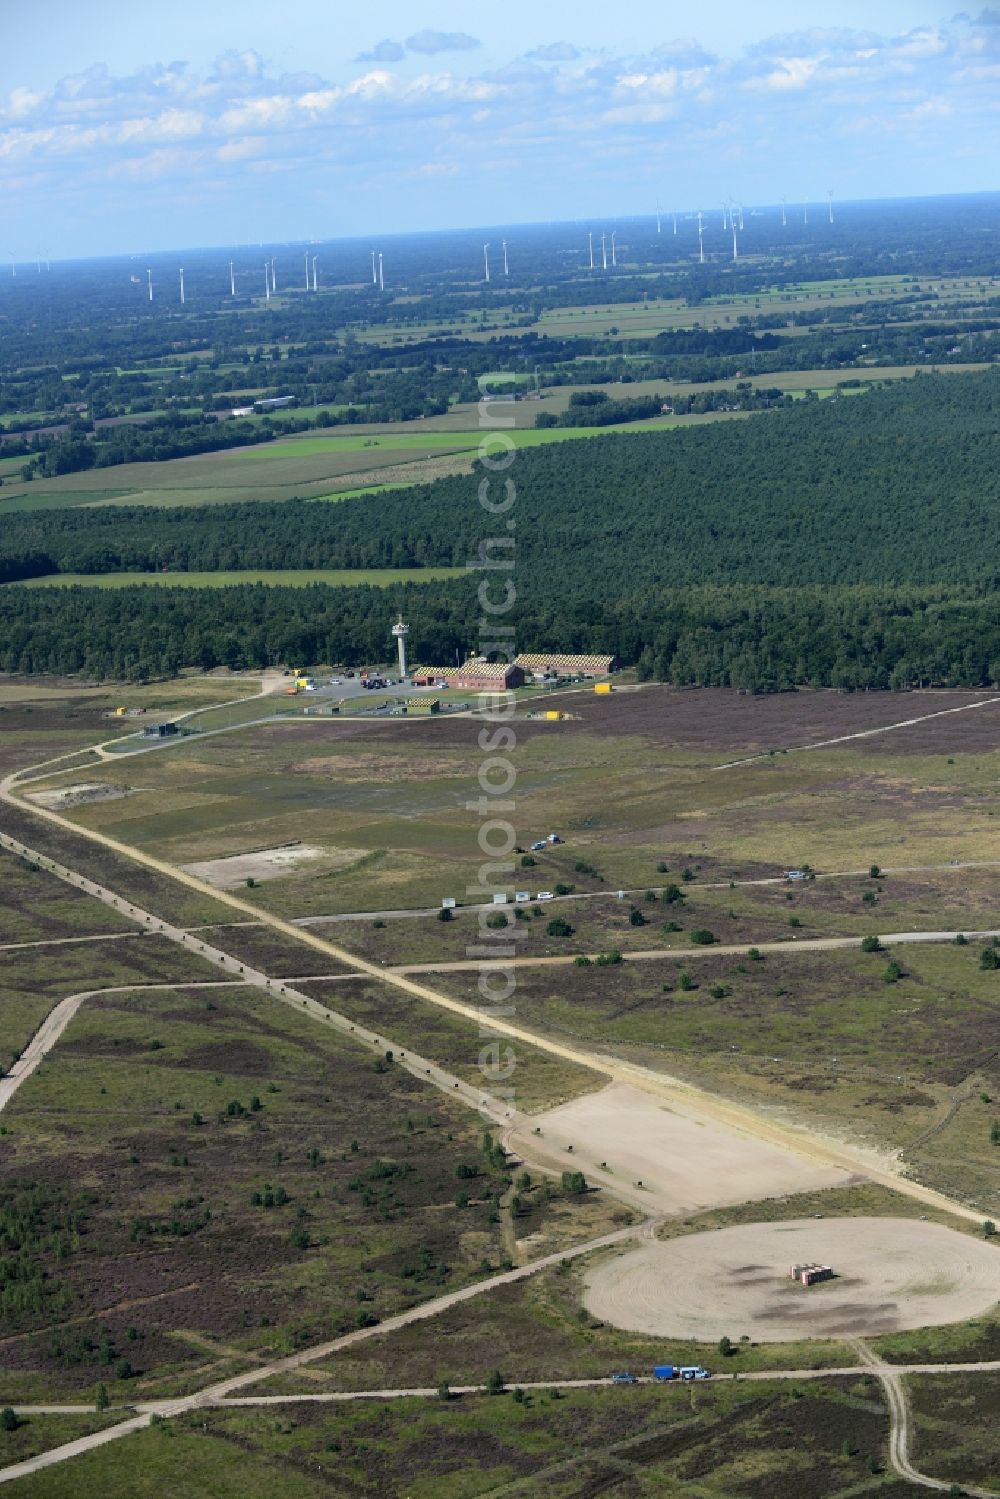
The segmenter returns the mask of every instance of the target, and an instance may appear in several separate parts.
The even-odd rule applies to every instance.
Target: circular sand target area
[[[737,1226],[644,1245],[595,1267],[588,1276],[583,1302],[592,1315],[621,1329],[708,1342],[747,1335],[759,1342],[876,1334],[960,1321],[990,1311],[1000,1300],[1000,1247],[937,1224],[902,1218],[798,1219]],[[806,1287],[792,1280],[788,1270],[795,1263],[818,1263],[833,1268],[834,1278]]]

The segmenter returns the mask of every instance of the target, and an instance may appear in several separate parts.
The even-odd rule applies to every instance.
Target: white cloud
[[[653,42],[645,53],[582,52],[573,41],[554,41],[481,65],[477,40],[464,32],[417,31],[404,43],[385,38],[333,78],[312,72],[281,73],[251,48],[232,48],[201,71],[179,61],[152,64],[120,78],[99,62],[54,82],[47,91],[17,87],[0,104],[0,188],[8,214],[18,214],[17,192],[29,192],[57,202],[60,192],[85,186],[97,202],[103,180],[134,183],[137,204],[143,180],[167,181],[176,172],[178,190],[217,196],[252,172],[298,175],[303,193],[347,189],[383,202],[385,186],[419,178],[427,184],[476,183],[484,161],[503,160],[505,173],[556,186],[607,170],[608,191],[618,191],[621,167],[666,152],[712,176],[721,153],[737,175],[726,178],[735,192],[743,172],[782,149],[792,161],[846,142],[856,171],[870,160],[872,133],[907,141],[923,154],[934,126],[943,160],[958,129],[978,142],[984,162],[997,154],[997,82],[1000,65],[1000,12],[892,35],[826,26],[764,39],[734,56],[712,56],[694,39]],[[873,122],[864,130],[851,134],[856,121]]]

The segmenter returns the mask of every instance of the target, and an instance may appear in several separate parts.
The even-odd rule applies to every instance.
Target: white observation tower
[[[400,615],[397,622],[392,628],[392,633],[397,642],[400,674],[401,679],[405,680],[407,676],[406,643],[409,632],[409,626],[405,623]]]

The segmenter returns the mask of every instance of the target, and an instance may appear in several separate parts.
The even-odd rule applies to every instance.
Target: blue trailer
[[[678,1377],[678,1368],[672,1365],[667,1364],[655,1366],[653,1370],[653,1376],[654,1380],[663,1382],[672,1380]]]

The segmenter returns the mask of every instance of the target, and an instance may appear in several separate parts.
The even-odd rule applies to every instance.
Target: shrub
[[[696,876],[694,872],[689,867],[685,867],[682,871],[681,878],[685,883],[691,882],[695,880]]]
[[[526,868],[530,868],[535,867],[537,862],[534,857],[529,854],[526,854],[521,856],[521,867]]]
[[[587,1184],[584,1174],[579,1171],[563,1171],[561,1178],[562,1190],[568,1195],[577,1196],[585,1194],[587,1190]]]
[[[12,1432],[16,1430],[20,1424],[17,1416],[14,1410],[9,1406],[0,1409],[0,1429],[7,1432]]]
[[[505,929],[509,924],[507,915],[501,911],[488,916],[486,926],[491,929]]]
[[[444,922],[448,922],[454,919],[454,914],[451,908],[442,907],[437,914],[437,920]]]
[[[576,966],[591,966],[591,959],[586,954],[579,954],[574,960]]]
[[[501,1394],[505,1388],[505,1382],[504,1377],[498,1369],[494,1369],[487,1377],[485,1384],[486,1393],[493,1395]]]
[[[878,879],[881,875],[881,871],[880,866],[876,863],[872,863],[869,868],[869,877],[873,879]]]
[[[621,964],[623,960],[621,951],[614,949],[599,954],[596,960],[597,964],[601,966],[610,966]]]
[[[885,983],[890,984],[896,983],[904,976],[902,967],[896,960],[892,960],[887,965],[882,977]]]
[[[646,918],[638,907],[632,906],[629,912],[629,921],[631,926],[636,927],[640,927],[647,924]]]
[[[763,955],[757,947],[752,947],[748,949],[747,956],[749,959],[756,962],[763,961]]]
[[[652,889],[646,889],[644,897],[647,902],[655,902],[658,898],[656,891]]]
[[[452,1398],[452,1392],[449,1384],[447,1380],[442,1380],[439,1384],[437,1390],[438,1397],[443,1401],[450,1401]]]
[[[987,946],[981,951],[979,965],[980,969],[985,970],[995,970],[1000,968],[1000,959],[995,948],[991,946]]]
[[[685,901],[685,897],[683,892],[679,886],[675,884],[670,884],[664,889],[662,898],[665,903],[673,904]]]
[[[665,861],[661,860],[656,864],[656,871],[659,873],[664,874],[668,872],[668,866]]]
[[[882,946],[879,937],[875,935],[867,935],[862,939],[861,946],[862,952],[869,953],[876,953],[882,951]]]
[[[725,998],[730,992],[726,987],[720,984],[716,984],[710,989],[710,993],[713,998],[719,1000]]]
[[[547,924],[546,931],[547,935],[551,937],[567,938],[572,936],[574,930],[569,922],[563,918],[559,917],[553,919]]]
[[[566,896],[572,894],[575,889],[574,885],[562,883],[556,883],[554,887],[554,893],[558,896]]]
[[[693,990],[697,987],[691,975],[687,970],[682,970],[678,977],[678,987],[683,991],[688,992]]]
[[[968,945],[968,938],[962,933],[958,933],[954,940],[954,945],[963,946]]]
[[[708,929],[704,928],[696,928],[691,931],[690,938],[692,943],[698,945],[711,945],[715,943],[716,939],[715,935]]]
[[[796,915],[792,915],[789,919],[789,927],[797,929],[802,927],[802,921],[800,917]]]
[[[374,929],[384,929],[386,925],[385,921],[380,918],[376,918],[372,924]]]

